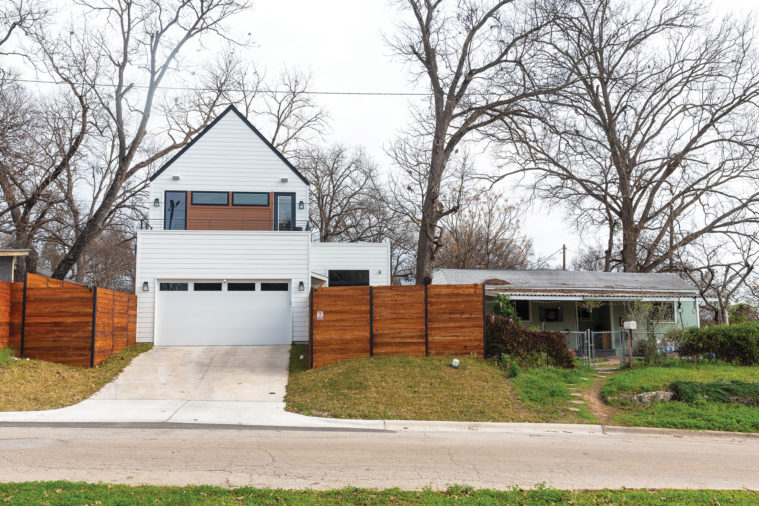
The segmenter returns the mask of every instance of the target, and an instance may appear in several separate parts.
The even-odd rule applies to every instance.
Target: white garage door
[[[272,280],[202,281],[167,280],[158,282],[158,298],[156,310],[156,346],[227,345],[285,345],[291,343],[291,301],[289,281]]]

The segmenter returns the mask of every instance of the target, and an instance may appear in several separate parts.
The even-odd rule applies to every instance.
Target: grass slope
[[[8,351],[0,350],[0,411],[20,411],[53,409],[72,405],[89,397],[109,382],[130,363],[135,356],[150,349],[152,345],[139,343],[116,354],[95,368],[85,368],[35,360],[9,360],[4,363],[2,357]]]
[[[514,489],[509,491],[477,490],[466,487],[451,487],[444,491],[404,491],[396,489],[381,490],[350,488],[323,491],[311,490],[284,490],[248,488],[228,489],[206,486],[172,487],[136,486],[59,482],[0,483],[0,500],[4,504],[44,504],[61,505],[78,504],[129,505],[168,504],[194,505],[291,504],[319,505],[326,504],[504,504],[537,505],[564,504],[588,505],[593,504],[636,504],[643,505],[666,504],[754,504],[759,502],[759,493],[750,491],[640,490],[562,491],[541,487],[531,490]]]
[[[616,417],[616,422],[622,425],[656,427],[697,430],[713,430],[747,432],[759,432],[759,407],[700,400],[695,402],[688,403],[676,401],[653,404],[649,406],[631,405],[610,401],[614,405],[618,406],[624,412]],[[623,393],[637,393],[667,389],[672,382],[683,381],[701,383],[734,381],[755,382],[759,381],[759,367],[734,366],[723,364],[694,364],[687,362],[673,361],[664,366],[648,367],[624,371],[610,378],[602,390],[602,394],[606,400]]]
[[[351,360],[312,370],[306,369],[305,347],[293,346],[291,350],[290,374],[285,401],[289,410],[308,415],[341,418],[470,421],[523,422],[560,421],[570,423],[587,421],[589,414],[568,411],[570,396],[566,381],[575,381],[582,373],[549,369],[533,369],[523,373],[514,380],[508,379],[492,360],[484,360],[471,357],[459,357],[461,364],[457,370],[450,366],[451,358],[435,357],[395,357],[381,356]],[[543,407],[543,400],[551,405]]]
[[[571,400],[581,398],[572,395],[568,385],[573,385],[578,393],[590,387],[592,383],[589,378],[592,372],[584,369],[533,368],[524,371],[512,381],[522,400],[534,411],[538,414],[541,421],[548,422],[575,423],[579,421],[591,422],[595,419],[584,404],[571,404]],[[577,408],[579,412],[572,412],[568,410],[569,406]]]

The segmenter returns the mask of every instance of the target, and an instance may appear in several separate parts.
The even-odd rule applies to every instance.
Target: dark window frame
[[[256,291],[256,282],[227,282],[227,292],[249,292]],[[242,288],[244,286],[252,286],[252,288]],[[232,288],[236,286],[240,288]]]
[[[232,196],[231,205],[241,207],[270,207],[270,192],[232,192]],[[241,204],[235,203],[235,195],[266,195],[266,204]]]
[[[185,292],[189,292],[189,282],[159,282],[159,291],[170,291],[174,292],[176,291]],[[181,286],[185,287],[182,289],[177,289]]]
[[[222,282],[205,281],[207,282],[193,282],[193,292],[198,291],[208,291],[215,292],[219,291],[219,292],[223,290]],[[198,289],[198,285],[202,285],[202,288]]]
[[[261,282],[261,292],[268,291],[290,291],[289,283],[285,282]]]
[[[187,230],[187,212],[188,200],[187,191],[177,190],[164,190],[164,199],[163,214],[164,218],[163,227],[164,230]],[[166,214],[169,201],[168,194],[171,193],[183,193],[185,197],[184,198],[185,209],[184,210],[184,217],[182,221],[185,227],[181,228],[167,228],[167,218]]]
[[[196,206],[207,206],[224,207],[228,207],[230,201],[229,192],[219,191],[191,191],[190,201],[191,205]],[[203,203],[194,203],[194,197],[197,193],[198,195],[209,194],[225,194],[226,198],[225,204]]]
[[[274,230],[280,230],[278,222],[279,220],[279,211],[278,198],[281,196],[291,196],[292,198],[291,210],[292,216],[292,223],[290,231],[294,231],[297,226],[296,203],[296,194],[293,192],[274,192],[274,222],[273,224]]]
[[[370,271],[367,269],[331,269],[333,270],[328,270],[327,275],[329,286],[370,286]],[[332,272],[351,273],[350,280],[346,281],[333,281],[332,276]],[[361,280],[357,280],[355,274],[357,273],[366,273],[366,281]]]
[[[524,321],[531,321],[531,309],[529,300],[514,300],[514,308],[518,316]],[[526,305],[526,318],[521,313],[520,304]]]

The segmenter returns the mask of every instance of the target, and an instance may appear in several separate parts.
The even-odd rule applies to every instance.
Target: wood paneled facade
[[[192,192],[187,191],[187,230],[233,230],[266,231],[274,230],[274,218],[273,207],[274,197],[273,192],[268,192],[268,206],[251,206],[233,205],[232,192],[228,192],[228,205],[192,205]]]
[[[136,296],[104,289],[96,289],[28,273],[25,283],[0,283],[0,346],[11,346],[20,356],[78,366],[95,366],[125,347],[135,344]],[[3,324],[6,320],[8,332],[6,338]]]
[[[377,355],[439,356],[476,354],[483,357],[485,348],[483,285],[417,285],[413,286],[342,287],[320,288],[312,292],[309,349],[309,362],[312,367],[319,367],[349,359]]]

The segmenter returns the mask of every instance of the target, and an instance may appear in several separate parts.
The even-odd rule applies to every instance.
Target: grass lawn
[[[46,410],[68,406],[86,399],[115,377],[137,355],[151,348],[151,344],[138,344],[120,352],[94,368],[85,368],[35,360],[12,360],[8,349],[0,349],[0,411]],[[3,359],[7,354],[8,360]]]
[[[306,347],[293,345],[291,352],[290,373],[285,401],[288,410],[308,415],[341,418],[511,422],[544,422],[588,423],[588,413],[569,411],[571,396],[565,382],[580,381],[581,372],[550,369],[534,369],[529,372],[525,371],[514,380],[506,378],[502,370],[491,360],[484,360],[471,357],[459,357],[461,364],[457,370],[450,367],[451,358],[433,357],[378,357],[354,359],[313,370],[306,370],[306,360],[299,360],[300,355],[306,355]]]
[[[699,430],[717,430],[747,432],[759,432],[759,407],[747,406],[740,404],[702,401],[690,403],[676,401],[653,404],[649,406],[627,405],[611,401],[622,411],[616,418],[616,422],[622,425],[658,427]],[[636,393],[666,389],[671,382],[678,380],[700,382],[739,380],[747,382],[759,382],[759,367],[734,366],[725,364],[693,364],[688,362],[672,361],[664,366],[648,367],[624,371],[610,378],[602,389],[602,394],[605,400],[623,393]]]
[[[563,504],[639,504],[646,505],[663,504],[746,504],[759,502],[759,491],[639,490],[563,491],[541,487],[531,490],[514,489],[509,491],[477,490],[466,487],[451,487],[444,491],[404,491],[396,489],[380,490],[349,488],[325,491],[307,490],[284,490],[248,488],[228,489],[207,486],[171,487],[137,486],[58,482],[0,483],[0,500],[5,504],[74,504],[133,505],[166,504],[198,505],[219,504],[420,504],[507,504],[533,505]]]

